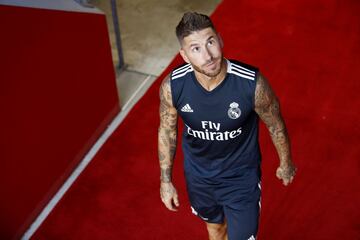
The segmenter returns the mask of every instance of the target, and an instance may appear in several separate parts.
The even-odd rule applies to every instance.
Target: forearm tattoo
[[[259,116],[266,125],[268,129],[279,156],[281,163],[286,163],[287,161],[291,161],[290,143],[286,127],[280,111],[280,107],[277,98],[265,78],[260,74],[258,78],[257,83],[255,94],[255,110]]]
[[[172,171],[171,167],[166,167],[165,169],[161,168],[161,176],[160,178],[162,182],[171,182],[172,176]]]
[[[160,116],[160,125],[158,133],[158,155],[160,164],[161,172],[160,178],[162,182],[171,182],[172,174],[172,170],[173,162],[176,150],[177,140],[177,114],[176,110],[172,105],[171,93],[170,86],[170,79],[168,78],[163,81],[163,82],[160,88],[160,108],[159,112]]]

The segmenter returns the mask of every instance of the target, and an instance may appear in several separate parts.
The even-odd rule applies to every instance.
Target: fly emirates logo
[[[219,141],[225,141],[236,138],[237,137],[242,133],[241,127],[235,130],[222,132],[220,131],[221,125],[220,123],[214,123],[210,121],[201,121],[201,125],[203,130],[195,130],[191,129],[188,125],[185,124],[187,128],[187,133],[192,136],[196,138],[199,138],[204,140]]]

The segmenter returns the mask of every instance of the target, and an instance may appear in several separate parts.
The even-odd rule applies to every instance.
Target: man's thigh
[[[224,221],[224,215],[223,206],[219,205],[215,197],[215,188],[210,184],[202,179],[191,177],[193,176],[186,176],[187,184],[187,190],[191,206],[192,213],[208,223],[215,223],[222,224]]]
[[[260,204],[261,190],[259,173],[255,170],[250,170],[237,178],[227,179],[218,190],[217,194],[219,202],[223,207],[224,215],[227,223],[229,240],[254,240],[257,234],[260,209]]]
[[[227,231],[229,240],[255,240],[257,235],[258,228],[259,212],[259,204],[254,202],[254,203],[249,204],[245,207],[239,208],[237,205],[234,209],[232,206],[224,206],[224,212],[227,224]]]
[[[192,177],[188,175],[186,176],[187,182],[188,193],[192,208],[193,213],[208,223],[217,223],[222,224],[226,218],[228,230],[229,240],[249,240],[247,239],[254,240],[257,234],[260,205],[260,179],[259,174],[255,169],[244,173],[236,177],[232,177],[227,179],[217,180],[212,179],[211,181]]]

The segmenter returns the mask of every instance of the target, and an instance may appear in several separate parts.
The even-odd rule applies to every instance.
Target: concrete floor
[[[205,1],[201,0],[117,0],[117,7],[121,36],[124,60],[126,65],[126,70],[121,72],[117,71],[117,83],[120,100],[123,109],[130,107],[137,101],[157,77],[163,71],[178,52],[179,46],[175,34],[175,28],[185,11],[194,11],[210,15],[222,0],[209,0]],[[114,30],[111,9],[110,0],[91,0],[88,2],[106,13],[109,30],[114,66],[118,66],[118,58]]]

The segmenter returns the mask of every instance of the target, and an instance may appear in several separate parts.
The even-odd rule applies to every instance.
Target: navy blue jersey
[[[193,68],[190,64],[185,64],[173,70],[171,74],[171,88],[173,104],[184,123],[183,138],[184,167],[186,172],[196,176],[207,178],[220,177],[227,177],[234,176],[241,173],[244,168],[258,168],[261,158],[258,141],[258,116],[254,110],[254,101],[255,91],[258,69],[249,65],[232,60],[227,60],[227,73],[225,78],[216,88],[211,91],[204,89],[196,79]]]

